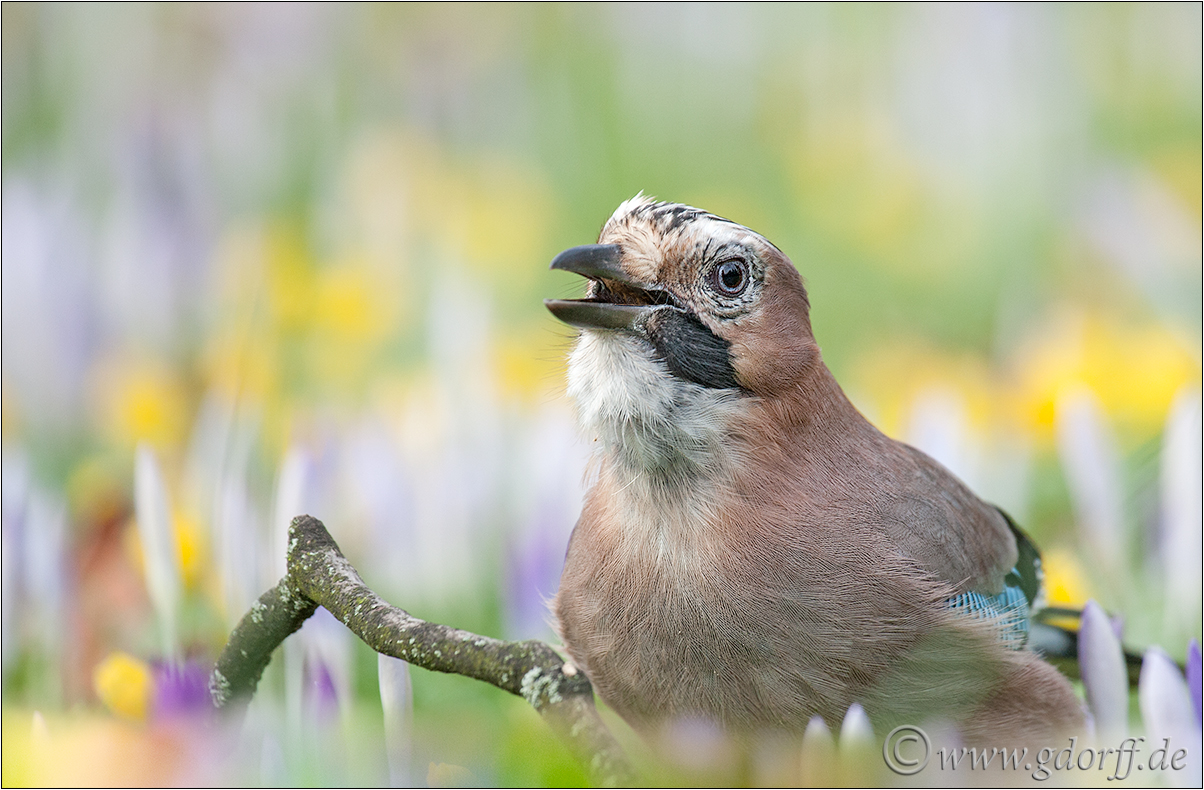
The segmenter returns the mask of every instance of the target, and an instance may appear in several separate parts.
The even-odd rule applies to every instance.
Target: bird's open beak
[[[666,292],[634,282],[622,269],[620,246],[597,244],[571,248],[559,254],[551,263],[550,269],[572,272],[587,277],[592,281],[586,298],[577,300],[545,300],[545,304],[555,317],[572,326],[589,329],[637,329],[658,306],[675,304]]]
[[[608,244],[594,244],[574,247],[561,252],[552,261],[549,269],[567,271],[585,276],[595,280],[604,279],[616,282],[627,282],[628,279],[621,266],[621,249],[618,245]]]

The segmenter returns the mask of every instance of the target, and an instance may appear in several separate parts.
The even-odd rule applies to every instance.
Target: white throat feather
[[[727,440],[730,426],[739,407],[740,395],[730,390],[709,388],[674,376],[646,341],[624,333],[609,331],[584,331],[571,355],[568,370],[568,394],[575,401],[582,427],[599,442],[601,451],[614,457],[624,471],[645,476],[667,486],[687,484],[723,474],[729,467],[730,444]]]

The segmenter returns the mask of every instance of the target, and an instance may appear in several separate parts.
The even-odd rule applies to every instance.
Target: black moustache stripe
[[[645,330],[651,343],[674,375],[711,388],[739,388],[730,355],[730,343],[714,334],[694,314],[677,309],[655,311],[646,323]]]

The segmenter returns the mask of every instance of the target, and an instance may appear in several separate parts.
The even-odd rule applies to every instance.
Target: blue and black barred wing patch
[[[1006,521],[1017,543],[1018,557],[1016,565],[1005,577],[1005,588],[1001,594],[990,596],[975,592],[963,593],[948,600],[951,608],[977,618],[989,618],[997,622],[1001,640],[1011,649],[1022,649],[1028,641],[1030,630],[1030,614],[1044,606],[1043,582],[1044,576],[1040,554],[1031,540],[1004,510],[996,508]]]
[[[1010,648],[1016,650],[1023,649],[1028,639],[1030,622],[1029,617],[1029,602],[1024,590],[1017,586],[1008,585],[999,595],[990,596],[975,592],[966,592],[949,599],[949,606],[956,611],[975,618],[983,618],[993,620],[997,625],[1000,640]]]

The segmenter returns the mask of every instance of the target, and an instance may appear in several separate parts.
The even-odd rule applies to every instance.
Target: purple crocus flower
[[[505,599],[507,635],[512,638],[547,638],[550,634],[547,600],[556,592],[563,565],[566,544],[573,525],[578,519],[582,502],[581,471],[588,463],[587,450],[578,439],[571,416],[554,411],[543,414],[529,424],[526,437],[519,444],[512,487],[515,497],[515,521],[521,528],[512,536],[507,558]]]
[[[304,665],[305,706],[314,718],[320,721],[326,721],[337,716],[339,699],[333,674],[325,662],[311,655]]]
[[[1179,767],[1172,764],[1172,769],[1164,774],[1176,786],[1199,786],[1201,779],[1201,726],[1188,685],[1175,663],[1159,647],[1146,650],[1143,660],[1139,683],[1140,706],[1148,738],[1154,749],[1160,746],[1166,749],[1168,760],[1181,749],[1187,750]]]
[[[557,588],[564,557],[564,544],[552,535],[556,532],[541,522],[531,535],[520,537],[508,552],[506,602],[507,630],[511,638],[546,638],[550,632],[548,600]]]
[[[853,703],[848,709],[841,725],[839,743],[841,751],[861,748],[873,742],[874,736],[872,725],[863,707],[858,703]]]
[[[1160,480],[1161,508],[1159,543],[1165,587],[1166,600],[1175,603],[1165,611],[1170,624],[1189,629],[1200,622],[1202,518],[1201,467],[1201,414],[1199,390],[1189,383],[1177,395],[1167,418],[1163,439]]]
[[[210,714],[213,710],[208,688],[208,671],[205,665],[191,660],[180,664],[169,661],[155,662],[153,666],[154,687],[153,718],[158,721]]]
[[[1079,388],[1060,396],[1057,403],[1056,432],[1058,449],[1083,543],[1109,571],[1118,568],[1120,563],[1120,546],[1124,545],[1123,512],[1121,497],[1121,461],[1117,441],[1098,397],[1088,388]]]
[[[1097,603],[1091,599],[1084,606],[1079,634],[1078,648],[1081,673],[1097,735],[1104,738],[1124,737],[1128,715],[1128,681],[1123,652],[1112,622]]]
[[[412,785],[412,763],[413,696],[408,664],[401,660],[378,653],[378,680],[384,721],[386,756],[388,761],[390,785],[398,787]]]
[[[1204,705],[1202,701],[1202,667],[1201,648],[1198,640],[1192,639],[1189,644],[1186,667],[1186,678],[1194,709],[1197,725],[1204,723],[1204,717],[1202,717],[1202,709]]]
[[[822,718],[814,715],[809,721],[802,738],[800,762],[801,771],[799,783],[803,786],[823,786],[832,784],[833,771],[835,767],[835,745],[831,732]]]
[[[660,747],[673,763],[688,770],[720,774],[731,769],[735,759],[731,741],[716,722],[702,717],[685,717],[672,722],[662,731]]]

